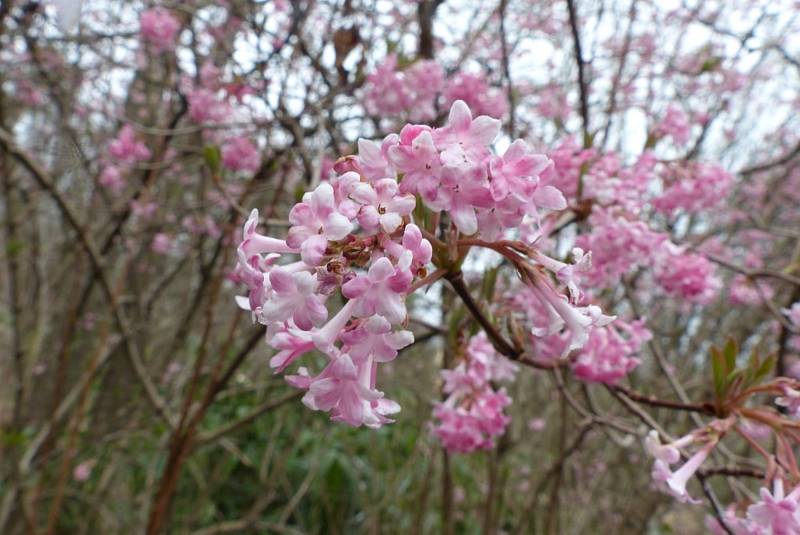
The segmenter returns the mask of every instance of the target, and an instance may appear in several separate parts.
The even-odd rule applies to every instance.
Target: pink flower
[[[356,305],[356,301],[350,300],[327,322],[325,326],[318,329],[312,336],[312,340],[317,348],[321,351],[327,354],[335,353],[336,348],[335,343],[344,332],[347,324],[353,314],[353,311]]]
[[[578,285],[578,274],[589,270],[592,265],[592,258],[591,253],[585,254],[581,248],[575,247],[571,252],[573,259],[573,263],[567,263],[558,261],[536,250],[531,255],[537,262],[555,274],[560,283],[564,284],[568,289],[571,303],[578,303],[582,298],[582,293]]]
[[[149,160],[152,154],[145,144],[137,140],[133,127],[129,125],[125,125],[120,131],[117,137],[109,145],[108,149],[111,156],[123,163],[131,165],[140,162]]]
[[[766,530],[773,535],[794,535],[800,533],[800,511],[798,511],[798,498],[800,498],[800,486],[796,487],[789,495],[784,496],[783,482],[780,477],[776,477],[773,484],[774,488],[772,494],[765,487],[760,490],[761,501],[750,506],[747,511],[747,519],[755,525]]]
[[[89,459],[91,460],[84,461],[75,466],[73,470],[73,479],[79,482],[83,482],[87,481],[90,477],[93,469],[97,462],[95,459]]]
[[[476,384],[482,386],[493,382],[513,380],[519,370],[518,366],[507,358],[499,354],[489,340],[485,332],[481,331],[470,339],[467,349],[469,360],[470,375],[476,378]]]
[[[732,304],[755,306],[760,304],[766,299],[771,299],[774,295],[774,290],[770,284],[762,279],[753,280],[741,274],[733,277],[729,284],[729,300]]]
[[[266,253],[297,253],[298,250],[288,246],[286,241],[261,235],[256,230],[259,219],[259,213],[257,209],[253,209],[243,227],[242,241],[237,249],[243,257],[247,259],[255,255]]]
[[[399,260],[405,250],[412,254],[412,265],[416,268],[422,268],[431,262],[432,256],[432,247],[429,241],[423,237],[421,230],[415,224],[408,224],[405,228],[400,247],[394,249],[387,247],[387,250]]]
[[[230,107],[226,101],[218,97],[215,91],[203,88],[195,88],[188,93],[187,98],[189,105],[189,115],[194,122],[199,123],[220,123],[225,121],[232,113]]]
[[[342,332],[340,336],[347,349],[347,353],[356,361],[363,360],[372,355],[376,362],[389,362],[397,356],[399,350],[413,343],[414,337],[412,332],[404,330],[393,332],[391,323],[381,316],[376,315],[368,318],[361,323],[354,329]]]
[[[396,71],[397,61],[396,55],[390,54],[373,72],[368,75],[365,87],[365,100],[367,111],[374,115],[388,115],[397,114],[410,109],[412,98],[407,87],[403,82],[402,76]]]
[[[399,194],[396,180],[389,178],[376,180],[373,184],[363,183],[358,183],[349,197],[362,205],[357,215],[360,225],[368,232],[375,232],[380,228],[383,232],[392,233],[403,223],[403,217],[409,216],[416,206],[416,200],[412,194]]]
[[[434,199],[429,200],[428,205],[437,210],[444,210],[448,212],[459,231],[466,235],[474,234],[479,230],[476,208],[491,208],[494,204],[488,187],[486,171],[484,167],[475,167],[464,169],[448,166],[442,168],[441,177],[441,182]]]
[[[460,73],[449,82],[445,92],[445,100],[448,105],[460,100],[465,101],[477,114],[500,118],[504,116],[508,109],[508,104],[505,96],[499,88],[491,88],[486,82],[484,76],[468,73]]]
[[[690,213],[694,213],[710,209],[725,199],[733,183],[733,177],[719,166],[702,163],[691,162],[682,167],[674,166],[670,167],[663,177],[665,184],[663,193],[653,200],[653,206],[659,211],[669,215],[681,210]]]
[[[170,253],[173,247],[173,239],[168,235],[164,233],[157,233],[154,237],[151,246],[152,251],[164,255]]]
[[[378,402],[383,397],[383,393],[368,387],[370,368],[366,366],[359,371],[348,354],[338,354],[319,376],[311,380],[306,394],[303,399],[304,404],[314,410],[330,411],[334,420],[341,421],[353,426],[365,424],[381,425],[384,415],[395,408],[387,405],[380,406]]]
[[[642,321],[628,324],[618,320],[613,324],[605,327],[593,329],[590,334],[586,344],[580,351],[572,364],[572,368],[577,378],[586,381],[613,384],[633,370],[641,361],[634,356],[640,349],[642,344],[652,337],[650,331],[645,328]],[[628,333],[628,338],[622,337],[622,332]]]
[[[292,319],[297,327],[308,332],[313,326],[322,324],[327,318],[327,310],[316,292],[319,283],[313,275],[305,271],[291,273],[280,267],[274,267],[269,274],[269,279],[274,295],[263,304],[261,315],[265,322],[272,323]]]
[[[433,131],[433,139],[437,147],[442,150],[441,159],[443,164],[458,167],[478,165],[490,154],[488,147],[494,140],[500,131],[501,124],[499,120],[483,115],[473,119],[471,111],[465,102],[457,99],[453,104],[450,110],[447,125]]]
[[[247,138],[243,137],[235,137],[230,139],[223,145],[222,152],[222,164],[227,168],[233,171],[246,171],[254,174],[260,167],[261,163],[261,159],[257,149],[253,143]]]
[[[447,402],[437,405],[434,411],[434,415],[439,421],[434,430],[434,435],[441,441],[444,448],[452,452],[461,453],[468,453],[480,449],[491,449],[494,444],[494,438],[501,435],[504,431],[510,420],[502,411],[512,402],[503,389],[495,393],[487,388],[475,394],[470,405],[454,407]]]
[[[372,181],[386,177],[392,177],[396,175],[393,164],[391,163],[389,153],[390,149],[399,143],[400,137],[396,134],[390,134],[379,144],[370,140],[362,139],[358,139],[358,156],[354,159],[357,161],[358,171]]]
[[[365,86],[365,103],[368,112],[373,115],[398,115],[402,113],[408,114],[409,118],[416,121],[433,119],[435,115],[435,98],[444,86],[444,71],[436,62],[428,60],[418,61],[404,71],[398,70],[396,54],[390,54],[367,78]]]
[[[723,512],[722,517],[728,530],[724,529],[717,518],[713,516],[707,516],[705,524],[709,531],[713,535],[730,535],[731,531],[735,535],[768,535],[763,531],[751,525],[744,519],[737,516],[735,506],[731,505],[728,509]]]
[[[274,369],[275,373],[281,372],[298,358],[309,351],[313,350],[315,346],[311,339],[311,334],[307,331],[302,330],[290,327],[285,327],[269,339],[269,345],[274,348],[280,350],[270,360],[269,366]]]
[[[591,305],[584,307],[574,307],[563,296],[558,293],[544,277],[536,276],[534,285],[530,286],[532,293],[546,309],[548,316],[548,324],[543,328],[532,328],[534,335],[543,336],[556,333],[564,326],[569,332],[569,343],[565,349],[565,353],[582,347],[588,342],[590,330],[593,326],[602,327],[612,322],[616,317],[603,315],[597,306]]]
[[[140,32],[143,40],[150,43],[156,52],[160,53],[174,49],[176,44],[176,39],[181,29],[181,23],[171,12],[164,8],[156,7],[147,10],[142,13],[140,19]]]
[[[537,189],[539,180],[538,175],[553,163],[545,155],[532,154],[527,144],[521,139],[513,142],[502,156],[491,157],[489,164],[490,187],[493,199],[500,202],[509,195],[513,195],[525,202],[530,202]],[[561,198],[556,200],[556,205],[555,209],[560,210],[566,208],[566,202],[560,192],[551,186],[545,187],[554,189]]]
[[[399,190],[403,193],[419,193],[425,198],[435,198],[441,169],[441,164],[437,148],[434,144],[429,127],[407,125],[400,131],[399,143],[388,148],[388,156],[392,164],[400,171],[404,173],[403,178],[399,185]]]
[[[322,183],[313,191],[305,194],[301,203],[295,205],[290,212],[289,219],[292,226],[289,230],[286,242],[291,247],[300,248],[301,258],[310,265],[318,265],[325,252],[329,240],[340,240],[346,237],[353,228],[351,221],[336,210],[333,187],[327,183]]]
[[[628,219],[613,214],[609,209],[595,209],[589,219],[590,232],[577,237],[576,245],[584,250],[590,250],[592,255],[592,265],[582,275],[583,283],[593,286],[608,286],[618,281],[621,276],[640,266],[650,264],[660,245],[668,239],[666,235],[652,231],[641,221]]]
[[[122,174],[117,166],[109,165],[104,168],[99,178],[99,183],[104,187],[116,193],[118,193],[124,189],[126,183],[122,176]]]
[[[403,321],[406,315],[405,294],[410,289],[411,274],[408,270],[411,259],[409,254],[398,262],[397,268],[387,257],[379,258],[371,265],[367,274],[360,274],[342,286],[342,294],[349,299],[355,300],[354,315],[358,317],[368,317],[378,313],[392,323],[398,323]]]
[[[715,445],[715,442],[710,442],[699,450],[685,463],[677,471],[672,472],[669,468],[666,462],[659,459],[655,462],[652,474],[653,479],[661,490],[668,493],[683,503],[699,504],[702,502],[691,497],[688,493],[686,486],[688,482],[704,462]]]
[[[663,252],[655,269],[657,283],[669,294],[683,298],[692,303],[707,304],[713,300],[721,288],[721,281],[717,278],[714,267],[705,256],[693,253],[685,253],[682,249],[667,241],[664,246]]]
[[[690,433],[671,443],[664,445],[661,444],[658,432],[651,429],[645,440],[645,448],[649,454],[657,460],[665,463],[669,465],[677,463],[680,459],[680,448],[688,446],[696,440],[694,433]]]
[[[442,370],[442,377],[445,382],[443,391],[449,395],[445,402],[436,405],[433,414],[438,421],[433,432],[447,450],[462,453],[468,453],[478,449],[491,449],[494,444],[494,438],[503,434],[510,420],[503,411],[511,402],[504,389],[495,392],[493,382],[513,379],[518,367],[498,354],[486,337],[485,333],[481,332],[470,340],[465,352],[465,359],[454,370]]]
[[[689,138],[691,125],[685,113],[680,109],[673,105],[669,105],[664,117],[655,129],[656,134],[671,136],[675,143],[679,145],[685,145]]]

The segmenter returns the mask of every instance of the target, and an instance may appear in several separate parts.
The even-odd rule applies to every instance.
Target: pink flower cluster
[[[415,225],[408,223],[401,227],[402,219],[384,227],[377,224],[359,238],[351,234],[364,205],[342,194],[360,189],[364,198],[374,191],[373,185],[361,182],[357,173],[345,173],[333,184],[323,183],[303,197],[290,213],[291,227],[286,241],[257,234],[258,213],[254,210],[244,227],[244,238],[238,249],[239,261],[235,276],[249,287],[248,299],[240,299],[241,306],[252,311],[254,318],[267,326],[267,342],[278,351],[269,364],[279,373],[307,352],[317,349],[328,357],[328,364],[318,376],[311,376],[305,368],[287,379],[294,386],[308,391],[302,401],[311,409],[330,412],[333,419],[355,426],[364,425],[378,427],[390,421],[387,416],[399,410],[399,406],[375,388],[377,365],[395,359],[399,350],[413,342],[412,332],[393,329],[406,319],[405,298],[415,277],[431,259],[431,247]],[[347,301],[330,320],[326,305],[338,288]],[[286,263],[281,260],[288,254],[300,255],[300,260]],[[410,201],[400,216],[407,216],[414,205]]]
[[[682,210],[688,213],[694,213],[705,210],[716,205],[727,196],[733,183],[733,177],[718,165],[699,163],[688,163],[684,166],[670,166],[663,176],[665,184],[663,193],[653,200],[653,206],[659,211],[666,214],[674,214],[677,210]]]
[[[198,87],[190,90],[187,96],[189,107],[189,115],[194,122],[199,123],[221,123],[230,117],[232,113],[231,108],[228,102],[214,90],[203,87]]]
[[[690,496],[686,487],[692,477],[702,465],[716,445],[717,440],[709,440],[677,470],[673,472],[669,466],[678,463],[681,459],[680,448],[686,447],[698,440],[698,433],[692,432],[669,444],[661,445],[657,431],[651,431],[646,440],[645,445],[648,452],[655,460],[652,472],[653,481],[659,489],[683,503],[697,504],[702,503]]]
[[[712,301],[721,288],[721,282],[716,275],[714,266],[706,257],[700,254],[686,252],[681,248],[667,242],[661,253],[658,263],[655,268],[656,281],[668,294],[682,298],[688,302],[699,304],[707,304]]]
[[[624,275],[644,266],[651,267],[655,276],[655,282],[668,294],[692,303],[706,304],[712,300],[721,288],[721,282],[712,263],[703,255],[687,251],[671,242],[667,234],[651,230],[644,222],[621,215],[615,215],[608,209],[596,208],[589,219],[591,232],[578,236],[576,242],[579,247],[589,249],[593,252],[592,266],[582,274],[582,281],[593,287],[611,286]]]
[[[729,301],[734,304],[738,305],[757,306],[767,299],[772,299],[774,296],[774,290],[767,281],[761,279],[753,280],[744,275],[740,274],[733,277],[729,284]]]
[[[133,126],[125,124],[119,132],[117,137],[108,144],[108,152],[113,162],[105,166],[100,174],[99,181],[101,185],[115,192],[121,191],[126,184],[121,166],[133,166],[138,163],[148,161],[151,157],[151,152],[144,142],[137,139]]]
[[[159,7],[147,9],[140,15],[140,33],[144,41],[150,44],[157,53],[169,51],[175,49],[177,37],[181,29],[181,23],[169,10]]]
[[[514,287],[510,293],[510,307],[524,314],[524,321],[531,326],[533,353],[537,361],[544,365],[552,365],[569,357],[569,364],[576,378],[582,381],[613,384],[632,371],[640,362],[636,356],[645,342],[651,339],[652,334],[645,326],[645,319],[628,322],[601,314],[599,307],[592,305],[556,309],[547,305],[527,287]],[[586,267],[586,262],[571,265],[579,270]],[[570,321],[562,331],[568,317]]]
[[[510,289],[509,305],[522,315],[524,323],[528,324],[536,359],[545,364],[550,364],[569,356],[570,352],[585,347],[596,330],[608,326],[616,317],[604,315],[598,306],[590,304],[576,307],[580,294],[572,291],[569,299],[565,299],[545,277],[536,280],[535,285],[527,285]],[[584,269],[588,262],[582,258],[574,264],[564,264],[565,268],[561,270],[561,275]],[[568,287],[576,288],[574,281],[565,279]],[[545,261],[547,265],[555,260]]]
[[[687,484],[702,465],[719,442],[720,438],[726,434],[735,423],[735,417],[731,417],[721,420],[714,420],[705,427],[695,430],[680,438],[668,444],[661,444],[658,433],[654,430],[650,432],[645,441],[645,449],[655,460],[652,472],[652,478],[657,488],[684,503],[698,504],[702,502],[695,499],[688,493]],[[681,461],[681,449],[696,443],[700,443],[700,447],[681,467],[674,471],[669,467]]]
[[[644,320],[627,323],[618,319],[612,325],[592,330],[585,346],[578,352],[576,357],[571,364],[573,372],[578,379],[589,382],[597,382],[613,384],[633,370],[641,361],[634,356],[640,351],[642,345],[652,338],[652,334],[645,326]]]
[[[151,152],[145,144],[137,139],[134,129],[131,125],[124,125],[120,131],[117,137],[109,143],[108,150],[110,155],[116,160],[121,163],[131,165],[148,160],[151,156]]]
[[[376,147],[370,148],[366,166],[389,167],[404,175],[398,190],[404,194],[419,194],[428,208],[437,212],[447,210],[458,229],[465,235],[479,234],[486,239],[493,239],[506,229],[518,227],[526,217],[538,218],[538,208],[557,210],[565,208],[566,202],[560,192],[551,186],[540,186],[538,176],[550,164],[549,159],[542,155],[533,154],[522,140],[515,141],[502,156],[494,156],[489,148],[499,132],[500,122],[487,116],[473,118],[469,108],[463,101],[456,101],[451,108],[447,125],[436,129],[421,125],[407,125],[401,130],[400,136],[388,136],[380,150]]]
[[[342,158],[334,166],[335,175],[304,195],[289,213],[290,227],[285,241],[257,233],[258,215],[254,210],[244,227],[234,278],[248,286],[249,293],[238,302],[267,328],[267,343],[278,351],[269,364],[279,373],[309,351],[318,350],[328,357],[328,365],[315,377],[304,367],[286,380],[306,392],[303,402],[312,409],[329,412],[333,419],[353,425],[382,426],[400,407],[376,389],[377,365],[395,359],[399,350],[413,342],[412,332],[397,328],[406,322],[406,297],[425,274],[434,252],[431,244],[412,220],[418,197],[428,211],[448,213],[459,237],[493,241],[527,221],[540,221],[540,210],[561,210],[567,205],[558,189],[540,184],[538,174],[551,164],[545,156],[533,154],[524,142],[515,140],[501,157],[489,150],[500,128],[500,122],[487,116],[473,117],[465,102],[454,102],[446,125],[440,128],[406,124],[399,135],[391,134],[380,143],[360,139],[359,154]],[[584,346],[592,327],[607,325],[614,318],[603,315],[597,305],[575,306],[582,297],[574,275],[588,265],[590,256],[576,248],[572,264],[560,262],[532,249],[519,269],[525,271],[526,289],[547,317],[543,327],[530,330],[533,335],[561,333],[567,338],[566,351]],[[504,392],[483,394],[480,409],[492,416],[492,429],[503,429],[502,409],[507,403]],[[494,361],[475,338],[475,365]],[[344,298],[340,309],[329,319],[328,304],[339,301],[338,292]],[[547,274],[548,270],[569,291],[565,297]],[[490,372],[485,381],[497,378],[497,372]]]
[[[411,120],[422,121],[434,119],[436,113],[435,106],[436,97],[443,89],[445,82],[444,70],[436,62],[429,60],[419,60],[404,70],[398,70],[396,54],[390,54],[367,78],[365,89],[365,102],[368,112],[374,115],[397,115],[408,113]]]
[[[243,171],[251,173],[255,172],[260,168],[261,160],[257,147],[246,137],[237,136],[229,139],[223,144],[222,151],[222,165],[233,171]]]
[[[502,434],[511,419],[502,412],[511,403],[511,399],[506,393],[505,389],[496,390],[492,383],[513,379],[517,371],[517,366],[497,352],[482,332],[472,338],[466,348],[463,360],[453,370],[442,370],[442,376],[444,383],[443,392],[449,396],[445,401],[436,405],[432,414],[438,421],[435,426],[433,432],[447,450],[459,453],[467,453],[480,449],[489,449],[493,447],[495,438]]]
[[[443,98],[443,106],[448,107],[460,100],[465,102],[476,115],[486,115],[498,118],[504,116],[508,107],[505,95],[500,89],[489,86],[482,75],[467,73],[460,73],[450,80],[446,80],[444,69],[433,60],[418,61],[403,69],[398,66],[398,60],[396,54],[390,54],[367,78],[365,86],[365,106],[371,115],[407,115],[412,121],[431,120],[435,118],[437,111],[437,100],[440,94]]]
[[[676,145],[685,145],[689,139],[690,135],[691,124],[685,113],[679,108],[673,105],[669,105],[663,118],[658,124],[655,129],[655,133],[660,136],[670,136]]]
[[[508,112],[508,103],[505,95],[501,89],[489,86],[484,76],[471,73],[459,73],[449,82],[444,94],[447,105],[458,100],[463,100],[478,114],[501,118]]]
[[[579,247],[592,251],[592,267],[584,274],[584,282],[593,287],[609,286],[618,282],[622,276],[638,266],[647,265],[655,255],[659,247],[667,240],[667,236],[653,231],[642,221],[614,214],[611,210],[596,207],[589,219],[590,232],[579,236],[575,242]]]
[[[792,491],[785,495],[783,478],[777,477],[773,481],[773,488],[772,492],[764,486],[760,490],[760,500],[752,504],[747,508],[745,517],[738,517],[734,509],[727,511],[723,516],[723,520],[730,531],[726,532],[715,518],[710,519],[708,523],[709,531],[715,535],[722,535],[731,532],[735,535],[792,535],[800,533],[800,485],[796,486]]]

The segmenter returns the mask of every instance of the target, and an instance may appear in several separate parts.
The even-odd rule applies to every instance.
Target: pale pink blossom
[[[355,300],[354,315],[358,317],[367,317],[377,314],[383,316],[392,323],[397,323],[403,321],[406,315],[405,294],[410,288],[411,274],[408,270],[411,259],[409,254],[395,266],[387,257],[378,258],[370,267],[367,274],[360,274],[342,286],[342,292],[345,297]]]
[[[151,246],[151,250],[159,254],[165,255],[169,253],[173,250],[174,242],[171,236],[165,233],[157,233],[153,238]]]
[[[181,23],[169,10],[159,7],[147,9],[140,15],[140,32],[143,40],[152,45],[154,50],[159,53],[172,50],[175,48],[178,35],[181,29]]]
[[[350,220],[339,212],[335,204],[333,187],[327,183],[322,183],[313,191],[305,194],[301,203],[295,205],[290,212],[289,219],[292,226],[289,230],[286,242],[290,247],[299,248],[304,261],[312,265],[318,264],[324,254],[329,240],[341,240],[350,232],[353,226]]]
[[[123,126],[118,135],[109,145],[108,149],[111,156],[120,162],[130,165],[149,160],[151,156],[151,152],[144,143],[136,139],[135,131],[131,125]]]
[[[800,510],[798,510],[798,499],[800,499],[800,485],[791,491],[788,495],[784,496],[783,482],[780,477],[775,477],[773,492],[761,487],[760,493],[761,501],[750,506],[747,511],[747,519],[757,527],[764,529],[766,533],[773,535],[794,535],[800,533]]]
[[[233,171],[245,171],[250,173],[254,173],[260,168],[261,160],[257,147],[247,138],[237,136],[226,141],[222,148],[222,165]]]
[[[316,291],[319,284],[315,277],[310,273],[303,271],[292,273],[281,267],[275,267],[269,273],[269,281],[274,295],[263,304],[261,315],[266,322],[272,323],[291,319],[298,328],[306,331],[323,323],[327,318],[327,310]]]

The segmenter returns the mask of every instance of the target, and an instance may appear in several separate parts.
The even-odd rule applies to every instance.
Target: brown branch
[[[417,16],[418,20],[420,34],[419,34],[418,57],[426,59],[433,59],[434,55],[433,21],[437,9],[444,0],[421,0],[418,4]]]
[[[697,404],[690,404],[674,401],[660,399],[653,396],[646,395],[629,389],[620,385],[615,385],[609,387],[636,402],[656,407],[672,409],[711,415],[716,414],[713,405],[709,403]]]
[[[766,269],[754,269],[744,268],[715,255],[704,251],[703,255],[713,262],[730,270],[744,275],[749,278],[773,278],[800,287],[800,278],[778,271]]]
[[[451,284],[454,290],[459,296],[473,317],[481,326],[498,352],[512,360],[519,360],[523,352],[521,348],[515,347],[512,343],[505,339],[495,326],[489,321],[471,295],[463,280],[463,274],[460,270],[456,272],[449,272],[445,277]]]
[[[52,197],[66,221],[76,234],[79,242],[89,258],[91,265],[99,280],[115,322],[123,340],[123,345],[136,375],[142,385],[151,404],[169,427],[174,428],[175,424],[174,419],[168,411],[166,404],[148,375],[138,349],[133,341],[127,319],[119,306],[116,294],[104,269],[101,254],[86,230],[81,224],[76,213],[63,196],[45,170],[15,143],[11,135],[5,129],[0,129],[0,146],[24,167],[35,180],[39,186]]]
[[[23,241],[18,236],[17,216],[13,196],[10,168],[7,164],[7,158],[3,157],[0,161],[0,178],[2,182],[2,189],[5,200],[5,239],[7,263],[9,304],[11,331],[11,348],[12,362],[14,369],[14,387],[12,429],[20,431],[22,423],[22,409],[24,398],[24,351],[22,343],[22,331],[21,317],[22,313],[20,285],[20,267],[19,258]]]
[[[769,170],[773,168],[781,166],[790,162],[798,156],[800,156],[800,142],[792,150],[784,155],[772,161],[766,162],[745,168],[739,171],[740,174],[745,176]]]
[[[578,79],[580,102],[580,112],[582,120],[583,140],[584,147],[590,146],[589,123],[588,87],[585,70],[585,62],[583,58],[576,9],[574,4],[574,0],[567,0],[567,4],[569,15],[569,22],[573,39],[575,58],[578,70]]]
[[[725,467],[713,467],[703,470],[698,470],[698,473],[704,477],[719,476],[744,477],[759,479],[762,479],[766,476],[764,472],[758,470],[745,468]]]
[[[501,45],[503,74],[506,80],[506,90],[509,107],[509,116],[508,131],[511,138],[515,137],[516,127],[515,129],[516,103],[510,72],[510,64],[506,24],[507,0],[500,0],[499,7]]]
[[[696,475],[701,484],[702,489],[710,503],[716,519],[723,530],[729,535],[735,535],[724,519],[724,512],[713,490],[707,480],[706,476],[698,472]]]

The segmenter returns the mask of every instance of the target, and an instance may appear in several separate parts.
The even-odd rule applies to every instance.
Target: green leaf
[[[217,173],[220,169],[221,159],[221,152],[218,146],[212,145],[208,145],[203,148],[203,155],[206,162],[213,173]]]
[[[23,431],[0,431],[0,443],[8,447],[19,447],[24,446],[28,442],[28,438]]]
[[[487,301],[491,300],[494,295],[498,273],[499,271],[499,265],[497,267],[490,269],[486,272],[482,281],[481,295],[483,300]]]
[[[712,346],[710,350],[714,388],[717,399],[722,399],[724,395],[727,382],[727,378],[728,374],[726,370],[726,365],[725,358],[719,348]]]
[[[9,257],[13,257],[19,254],[24,248],[24,241],[17,239],[8,240],[6,247],[7,254]]]
[[[415,221],[419,227],[429,230],[431,212],[426,208],[419,195],[416,195],[416,204],[413,212]]]
[[[754,382],[757,383],[761,382],[764,379],[771,374],[774,367],[777,361],[777,357],[774,353],[765,358],[764,360],[757,369],[754,375]]]
[[[715,70],[722,63],[722,59],[718,57],[713,57],[704,61],[701,67],[701,73],[708,72]]]
[[[454,345],[458,337],[459,328],[465,318],[466,308],[457,305],[450,314],[450,320],[448,326],[448,341]]]
[[[729,373],[736,368],[736,359],[739,352],[738,345],[733,338],[728,338],[723,350],[723,354],[725,358],[726,372]]]

